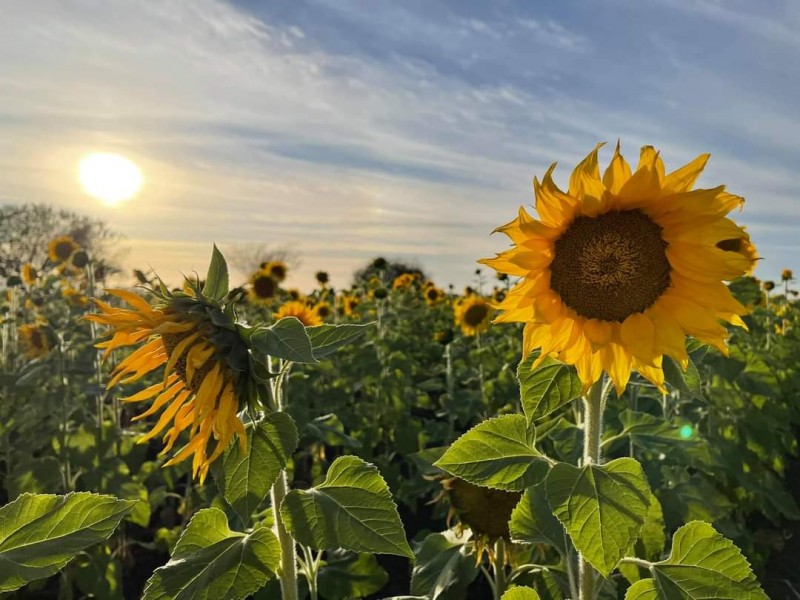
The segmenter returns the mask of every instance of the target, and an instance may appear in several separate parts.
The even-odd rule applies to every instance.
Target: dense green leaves
[[[502,596],[501,600],[541,600],[537,592],[531,588],[525,586],[521,586],[509,590]]]
[[[478,573],[478,568],[474,556],[469,556],[469,545],[449,539],[447,534],[434,533],[427,536],[423,542],[417,546],[415,553],[416,557],[411,580],[411,594],[425,597],[431,600],[460,600],[467,597],[467,589]]]
[[[294,422],[286,412],[274,412],[268,414],[263,421],[247,426],[247,452],[243,453],[238,442],[233,443],[226,452],[223,460],[224,482],[224,497],[237,513],[245,524],[249,522],[250,516],[267,495],[280,472],[286,465],[298,443],[298,437]]]
[[[331,355],[340,348],[353,342],[365,334],[372,324],[341,324],[337,325],[327,324],[307,328],[306,331],[310,340],[314,356],[318,359]]]
[[[507,415],[488,420],[476,426],[456,440],[435,465],[440,468],[473,484],[510,491],[521,491],[543,479],[548,467],[546,460],[535,448],[535,430],[522,415]]]
[[[324,482],[316,487],[306,490],[293,490],[288,493],[280,509],[286,526],[294,535],[298,542],[317,549],[331,549],[342,548],[359,552],[394,554],[411,558],[413,554],[406,540],[402,524],[388,488],[376,467],[355,456],[338,457],[331,465]]]
[[[319,589],[323,591],[326,600],[347,600],[355,598],[362,598],[377,593],[385,586],[389,579],[387,572],[379,565],[375,556],[370,554],[358,554],[346,551],[329,551],[318,576]]]
[[[668,559],[651,565],[652,578],[644,579],[631,586],[626,595],[626,600],[678,600],[711,599],[766,600],[767,596],[761,589],[753,574],[747,561],[733,543],[716,532],[712,526],[706,523],[696,521],[683,526],[674,534],[672,551]]]
[[[527,359],[519,364],[517,375],[519,381],[522,407],[529,421],[544,417],[573,400],[581,397],[582,385],[575,368],[548,357],[536,368],[532,369],[532,364],[538,356],[530,355]]]
[[[601,466],[589,464],[581,469],[565,463],[559,463],[553,467],[547,479],[547,496],[556,517],[563,523],[575,546],[600,573],[607,577],[638,537],[645,520],[650,496],[650,490],[640,464],[632,458],[620,458]]]
[[[214,244],[211,260],[208,269],[204,286],[202,290],[202,294],[207,297],[217,301],[222,300],[228,291],[229,283],[228,268],[225,258]]]
[[[253,348],[262,354],[297,363],[313,363],[317,362],[312,349],[311,341],[304,325],[296,317],[287,317],[281,319],[269,327],[260,327],[253,330],[250,339]]]
[[[24,494],[11,503],[0,509],[0,591],[14,590],[34,580],[49,576],[57,572],[80,551],[109,537],[124,516],[133,509],[135,502],[80,491],[65,496]]]
[[[280,547],[277,539],[270,529],[260,526],[248,534],[230,531],[225,514],[217,508],[207,508],[196,513],[181,536],[168,563],[157,569],[149,580],[143,596],[143,600],[234,600],[244,598],[261,588],[276,571],[280,558]]]
[[[543,543],[552,545],[564,556],[567,552],[565,531],[562,525],[554,515],[548,503],[546,481],[527,489],[519,503],[512,513],[509,527],[512,541],[519,543],[534,544],[539,544]]]

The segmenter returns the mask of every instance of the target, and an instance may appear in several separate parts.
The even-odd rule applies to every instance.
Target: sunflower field
[[[267,260],[242,281],[232,279],[224,255],[209,242],[208,272],[173,283],[168,274],[114,275],[69,231],[52,231],[40,256],[14,256],[1,239],[0,593],[9,598],[220,599],[575,600],[779,599],[800,597],[795,561],[799,552],[800,311],[792,271],[785,268],[779,281],[760,281],[752,275],[760,257],[747,232],[728,215],[744,201],[724,188],[694,189],[708,154],[670,173],[653,147],[644,147],[633,169],[617,149],[601,174],[596,148],[575,168],[565,191],[554,184],[551,167],[535,184],[535,208],[498,227],[498,256],[481,260],[470,286],[461,291],[380,257],[370,262],[347,289],[336,289],[320,269],[315,290],[290,289],[291,264]]]

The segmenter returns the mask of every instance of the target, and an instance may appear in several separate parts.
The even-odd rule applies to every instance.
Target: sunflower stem
[[[282,469],[270,491],[276,533],[281,547],[281,556],[279,576],[282,594],[282,600],[298,600],[297,571],[297,561],[295,541],[286,528],[281,516],[280,509],[287,493],[288,486],[286,470]],[[277,411],[282,411],[288,401],[283,388],[283,379],[291,365],[281,360],[279,364],[279,376],[274,379],[271,389],[273,409]],[[272,362],[268,357],[267,362],[268,369],[272,372]]]
[[[494,585],[493,590],[494,596],[494,600],[500,600],[505,592],[508,584],[505,567],[505,544],[504,539],[500,536],[495,544],[492,562],[492,566],[494,577]]]
[[[606,390],[601,379],[593,384],[588,393],[584,397],[584,443],[583,466],[600,464],[601,455],[602,417]],[[586,559],[579,552],[579,600],[591,600],[594,596],[594,589],[596,578],[596,573]]]

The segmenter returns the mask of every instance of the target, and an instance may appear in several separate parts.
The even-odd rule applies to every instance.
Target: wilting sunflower
[[[284,262],[275,260],[277,261],[270,261],[263,265],[262,269],[270,276],[277,281],[281,282],[285,280],[288,273],[288,267]]]
[[[264,303],[269,303],[277,294],[279,286],[278,281],[269,274],[266,269],[262,269],[253,273],[250,278],[252,296],[256,301]]]
[[[333,314],[333,310],[330,304],[326,302],[319,302],[314,306],[313,311],[322,322]]]
[[[596,148],[573,170],[568,192],[561,191],[552,180],[553,164],[540,182],[534,179],[538,221],[521,208],[517,219],[497,229],[510,237],[515,247],[483,262],[501,272],[522,278],[498,307],[503,310],[496,322],[524,322],[523,355],[541,347],[540,361],[550,355],[575,366],[586,389],[608,371],[620,394],[634,369],[663,390],[662,358],[665,353],[687,366],[686,334],[726,351],[727,330],[720,321],[742,326],[745,310],[723,283],[750,271],[757,256],[746,231],[725,216],[744,200],[725,191],[725,187],[691,190],[709,158],[706,153],[668,175],[659,154],[650,145],[642,148],[638,166],[633,173],[617,148],[610,164],[601,179]]]
[[[463,334],[467,336],[475,336],[488,328],[492,311],[492,307],[486,300],[474,294],[463,299],[454,306],[455,324],[461,327]]]
[[[392,289],[403,289],[411,287],[415,283],[416,279],[413,274],[409,273],[403,273],[395,278],[392,285]]]
[[[27,286],[31,286],[37,281],[38,275],[36,271],[31,264],[26,263],[22,266],[21,273],[22,280]]]
[[[40,358],[46,356],[50,351],[52,347],[51,340],[45,325],[36,323],[38,324],[24,324],[19,326],[18,333],[21,344],[26,356],[31,359]]]
[[[289,301],[280,306],[279,310],[275,313],[275,317],[279,319],[287,317],[296,317],[301,323],[307,327],[321,325],[322,321],[318,314],[310,307],[303,302],[297,301]]]
[[[50,260],[56,263],[61,263],[67,260],[76,252],[80,249],[80,247],[71,236],[60,236],[50,240],[48,247],[48,253]]]
[[[107,292],[125,302],[132,308],[117,308],[99,300],[94,300],[101,312],[84,317],[110,327],[111,339],[96,346],[105,349],[104,360],[113,349],[142,344],[115,367],[107,387],[134,382],[164,365],[164,380],[122,400],[129,402],[137,402],[155,398],[149,409],[134,418],[138,420],[150,416],[165,407],[155,427],[138,442],[145,442],[159,434],[171,423],[163,439],[166,444],[161,454],[165,454],[171,450],[184,430],[189,430],[189,442],[163,466],[175,464],[193,456],[192,474],[203,482],[210,466],[222,453],[236,435],[246,452],[245,430],[237,414],[254,394],[255,384],[249,371],[248,348],[228,314],[210,303],[197,288],[192,296],[179,291],[172,293],[164,289],[154,293],[156,299],[153,306],[144,298],[130,291],[112,290]]]

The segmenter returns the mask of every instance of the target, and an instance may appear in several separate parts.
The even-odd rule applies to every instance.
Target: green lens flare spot
[[[687,425],[680,426],[679,434],[682,439],[691,439],[694,435],[694,429],[692,425]]]

